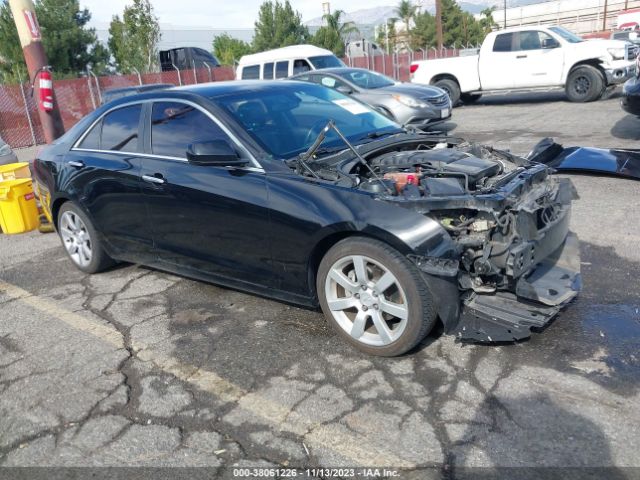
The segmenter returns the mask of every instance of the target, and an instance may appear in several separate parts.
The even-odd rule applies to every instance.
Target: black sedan
[[[378,355],[398,355],[417,345],[439,320],[447,332],[466,339],[485,341],[513,340],[530,336],[530,329],[543,327],[580,289],[579,263],[575,237],[568,230],[572,187],[568,181],[549,176],[549,168],[494,150],[460,146],[444,137],[406,132],[388,118],[331,89],[296,81],[219,83],[157,91],[126,97],[104,105],[39,154],[34,166],[37,189],[72,262],[83,272],[96,273],[120,261],[133,262],[314,308],[320,305],[332,327],[343,337],[363,351]]]

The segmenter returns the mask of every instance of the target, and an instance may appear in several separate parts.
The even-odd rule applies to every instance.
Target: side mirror
[[[337,92],[347,95],[351,95],[353,92],[353,90],[349,87],[345,85],[341,85],[336,88],[336,91],[339,91]]]
[[[215,140],[213,141],[190,144],[186,152],[189,163],[206,166],[215,166],[238,167],[244,166],[249,163],[245,160],[241,159],[236,150],[225,140]]]
[[[542,42],[542,49],[550,49],[557,48],[560,46],[558,42],[554,39],[550,38],[544,38]]]

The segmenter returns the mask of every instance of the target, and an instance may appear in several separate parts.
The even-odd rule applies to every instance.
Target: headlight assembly
[[[427,106],[426,104],[412,97],[405,95],[393,95],[393,98],[403,104],[409,107],[414,108],[423,108]]]

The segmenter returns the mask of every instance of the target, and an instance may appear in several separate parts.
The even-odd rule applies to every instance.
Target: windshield
[[[555,26],[548,28],[552,31],[557,34],[570,43],[579,43],[585,40],[570,31],[562,27]]]
[[[364,89],[374,89],[391,86],[395,84],[393,80],[383,75],[364,70],[347,70],[347,71],[338,73],[338,75],[347,80]]]
[[[345,67],[344,63],[335,56],[333,55],[326,55],[322,56],[317,56],[307,58],[311,62],[315,69],[319,69],[339,67]]]
[[[379,134],[401,131],[399,125],[361,103],[332,90],[318,85],[299,82],[283,82],[276,86],[272,85],[222,97],[215,97],[211,99],[231,114],[237,121],[272,157],[285,159],[293,157],[307,150],[312,144],[329,120],[333,120],[337,127],[350,142],[358,143],[374,133]],[[321,148],[346,147],[335,132],[330,130]]]

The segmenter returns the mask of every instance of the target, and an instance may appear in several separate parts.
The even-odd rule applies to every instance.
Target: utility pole
[[[436,0],[435,4],[436,6],[436,38],[439,52],[443,47],[443,39],[442,16],[442,9],[441,0]]]
[[[30,80],[33,84],[36,95],[39,95],[39,84],[37,77],[44,67],[48,66],[48,62],[41,39],[41,33],[32,0],[9,0],[10,5],[24,55]],[[42,108],[38,108],[38,112],[44,132],[46,142],[50,143],[64,133],[64,129],[54,92],[53,103],[53,109],[46,113]]]
[[[602,31],[606,31],[607,20],[607,16],[608,0],[605,0],[604,3],[603,20]]]
[[[506,29],[507,27],[507,12],[506,14],[507,8],[507,0],[504,0],[504,7],[503,14],[504,18],[503,19],[503,28]]]

